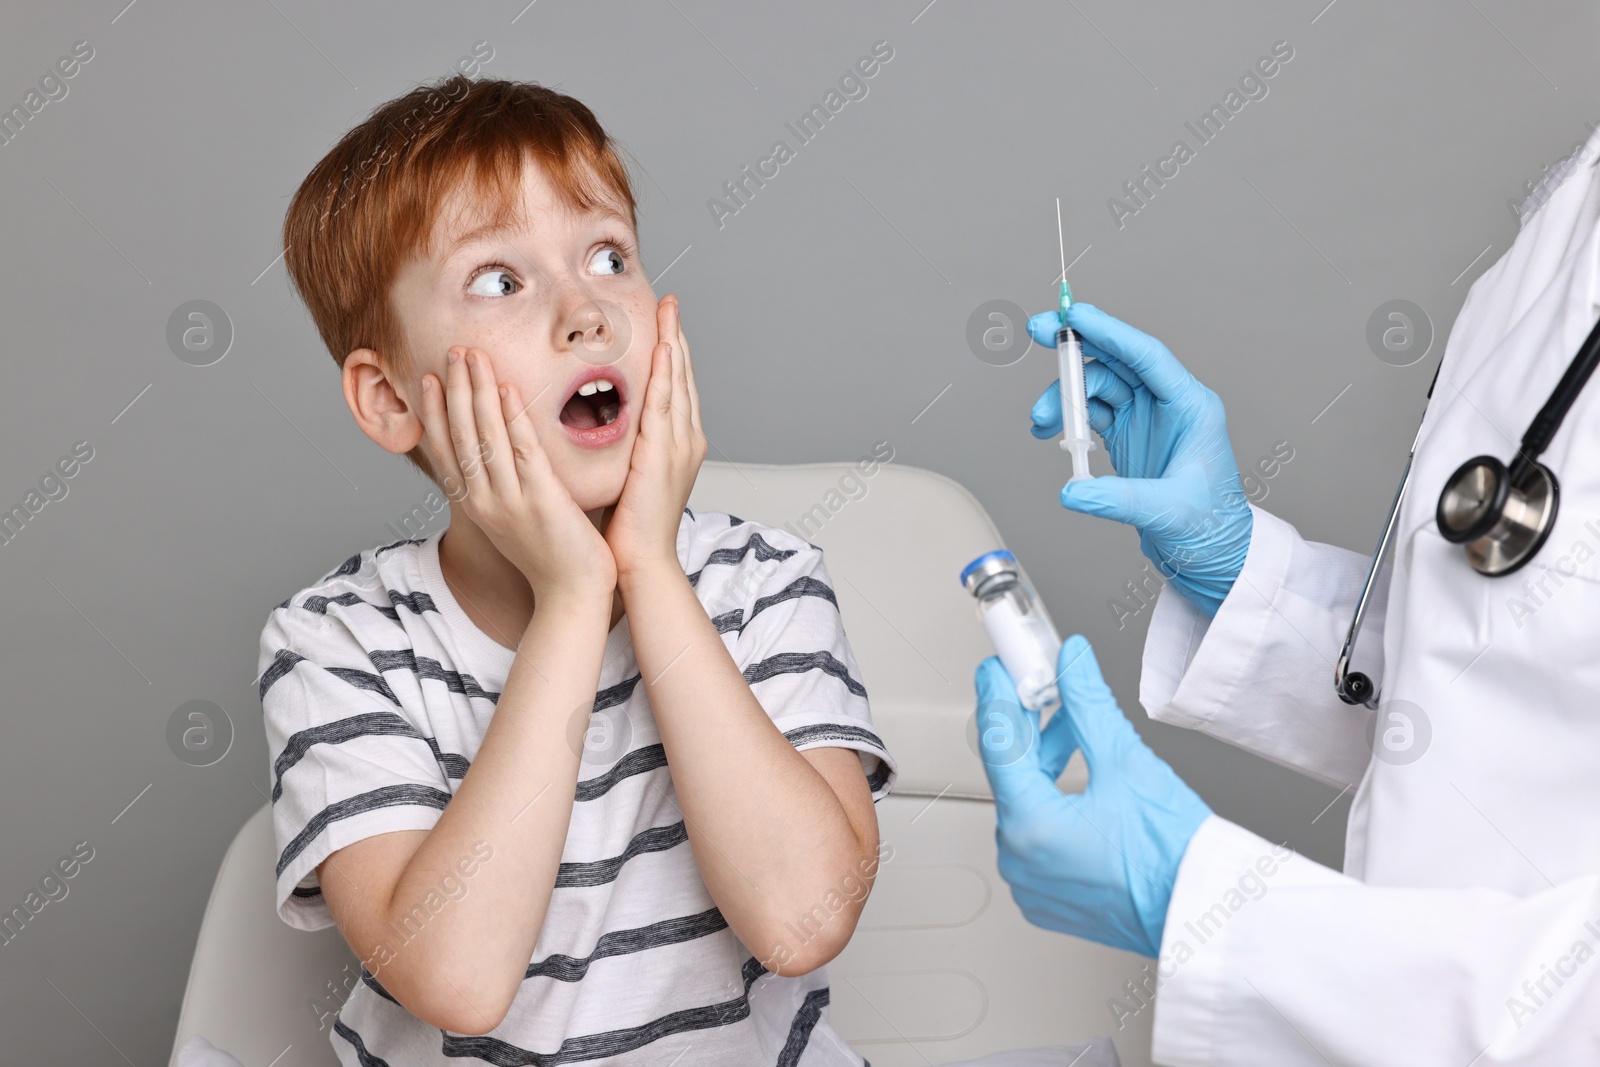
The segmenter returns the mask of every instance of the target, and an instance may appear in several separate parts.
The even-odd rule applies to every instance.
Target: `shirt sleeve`
[[[410,718],[356,636],[340,621],[321,613],[285,604],[274,609],[261,635],[259,691],[268,746],[276,856],[276,906],[279,917],[290,926],[311,931],[333,925],[319,882],[316,867],[334,851],[367,837],[393,831],[432,828],[452,795],[449,779],[436,754],[436,745]]]
[[[848,747],[858,752],[875,803],[889,794],[898,775],[897,765],[873,727],[866,690],[845,630],[821,549],[783,531],[747,522],[732,528],[725,540],[734,547],[714,551],[711,558],[739,553],[739,563],[716,577],[718,587],[706,604],[753,693],[783,734],[798,751],[820,746]]]

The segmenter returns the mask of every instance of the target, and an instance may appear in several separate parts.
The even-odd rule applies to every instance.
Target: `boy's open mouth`
[[[559,414],[560,422],[568,428],[579,431],[586,431],[608,426],[616,421],[621,407],[621,393],[615,381],[607,377],[600,376],[588,379],[576,389],[563,406]]]

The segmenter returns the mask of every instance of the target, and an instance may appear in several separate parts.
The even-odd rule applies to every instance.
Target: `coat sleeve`
[[[1291,525],[1252,505],[1254,525],[1246,562],[1230,593],[1211,620],[1168,585],[1159,595],[1145,643],[1140,688],[1141,702],[1152,719],[1204,732],[1327,783],[1342,787],[1359,782],[1372,755],[1367,739],[1368,708],[1345,705],[1334,693],[1335,666],[1370,560],[1347,550],[1302,539]],[[1355,666],[1364,667],[1380,654],[1385,600],[1381,588],[1364,621]]]
[[[1483,888],[1391,888],[1370,886],[1314,863],[1213,815],[1197,831],[1180,866],[1158,961],[1154,1013],[1154,1060],[1171,1067],[1212,1067],[1457,1064],[1483,1067],[1600,1063],[1600,876],[1581,876],[1525,897]]]

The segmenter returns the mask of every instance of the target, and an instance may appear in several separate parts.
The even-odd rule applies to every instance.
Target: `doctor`
[[[1600,319],[1600,168],[1578,164],[1523,226],[1510,250],[1474,284],[1448,341],[1393,532],[1393,580],[1365,614],[1359,645],[1378,693],[1375,711],[1335,695],[1334,672],[1371,563],[1366,556],[1303,539],[1291,525],[1244,501],[1220,402],[1156,340],[1082,303],[1067,315],[1084,342],[1093,420],[1120,476],[1067,484],[1063,505],[1137,527],[1143,552],[1171,579],[1151,616],[1139,697],[1153,719],[1204,731],[1332,786],[1354,789],[1343,873],[1301,858],[1216,815],[1143,743],[1118,708],[1081,636],[1066,641],[1059,660],[1062,707],[1020,757],[988,748],[1004,731],[979,731],[997,805],[999,869],[1032,923],[1151,956],[1142,987],[1106,991],[1118,1018],[1154,1007],[1154,1059],[1168,1065],[1600,1065],[1600,381],[1580,392],[1540,459],[1559,481],[1559,506],[1544,542],[1515,573],[1488,577],[1440,529],[1462,513],[1439,508],[1442,490],[1466,460],[1485,454],[1512,464],[1527,429]],[[1015,688],[993,658],[977,669],[980,720],[1016,703]],[[1091,774],[1086,794],[1062,795],[1052,783],[1078,747]],[[1032,409],[1035,437],[1060,433],[1060,399],[1053,385]],[[1036,341],[1053,346],[1058,319],[1052,311],[1029,324]],[[1577,158],[1600,154],[1600,132]]]

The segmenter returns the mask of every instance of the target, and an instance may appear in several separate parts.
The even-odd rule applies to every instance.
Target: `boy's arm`
[[[605,533],[616,563],[617,582],[629,619],[635,654],[660,734],[689,840],[704,882],[730,928],[770,971],[786,975],[804,974],[833,958],[849,940],[876,870],[878,830],[860,758],[855,751],[804,753],[781,732],[753,692],[688,580],[675,547],[686,501],[707,450],[692,366],[675,296],[667,295],[658,306],[658,334],[628,477]],[[847,673],[848,665],[814,647],[789,652]],[[780,656],[773,671],[802,665]],[[818,720],[810,724],[837,735],[833,725]]]
[[[807,973],[831,960],[847,943],[867,897],[840,889],[869,881],[876,869],[878,829],[870,791],[856,750],[834,746],[797,751],[760,704],[676,560],[672,564],[618,574],[636,655],[668,761],[690,843],[706,886],[731,928],[772,972],[790,976]],[[795,929],[811,930],[818,905],[827,919],[811,937],[797,938]]]
[[[536,607],[475,760],[438,820],[412,851],[412,838],[347,856],[351,870],[334,869],[323,885],[337,896],[327,904],[356,952],[371,954],[392,931],[391,924],[420,903],[480,840],[494,851],[461,897],[436,910],[420,935],[405,943],[383,967],[381,982],[414,1014],[446,1029],[481,1035],[500,1023],[522,984],[559,870],[581,759],[581,730],[593,705],[613,603],[617,572],[610,548],[553,471],[533,431],[518,387],[498,384],[487,352],[451,348],[444,383],[432,374],[423,377],[422,417],[429,461],[444,481],[466,487],[456,503],[528,581]]]
[[[432,829],[378,834],[333,852],[318,869],[329,912],[362,964],[409,1012],[432,1025],[458,1033],[483,1034],[499,1024],[519,990],[553,891],[573,804],[582,750],[571,738],[574,716],[592,707],[609,623],[609,605],[593,597],[566,603],[541,603],[526,631],[482,743],[464,779]],[[439,905],[443,884],[465,884],[464,893]],[[460,863],[481,860],[469,879]]]

